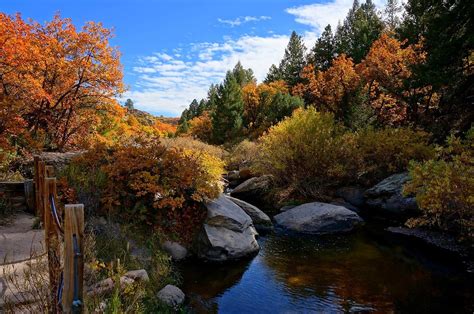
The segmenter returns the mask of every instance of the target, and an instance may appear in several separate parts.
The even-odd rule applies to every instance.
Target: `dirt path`
[[[23,213],[17,213],[12,222],[7,225],[0,226],[0,265],[15,263],[27,260],[35,256],[42,255],[44,251],[44,230],[35,230],[32,228],[35,221],[35,217],[29,214]]]

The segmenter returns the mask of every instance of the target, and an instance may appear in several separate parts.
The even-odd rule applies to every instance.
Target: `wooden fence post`
[[[53,198],[56,205],[57,203],[56,178],[46,178],[45,188],[42,195],[44,207],[43,211],[44,217],[45,239],[48,256],[50,290],[50,294],[51,309],[52,313],[58,313],[60,309],[60,306],[58,298],[58,290],[61,270],[60,255],[60,242],[59,233],[52,214],[50,196],[54,197]]]
[[[45,165],[44,161],[42,161],[37,157],[35,157],[34,162],[35,174],[34,178],[35,182],[35,192],[36,214],[40,219],[40,221],[44,224],[44,206],[45,201],[44,196],[45,184],[46,174]]]
[[[64,286],[62,298],[62,308],[64,313],[84,313],[83,294],[83,251],[84,221],[84,204],[75,204],[73,205],[65,205],[64,240],[64,261],[63,278]]]
[[[54,167],[50,165],[46,165],[45,168],[46,172],[46,176],[49,177],[54,177],[55,175],[55,171]]]

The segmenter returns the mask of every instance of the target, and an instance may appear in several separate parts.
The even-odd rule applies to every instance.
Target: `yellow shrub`
[[[195,139],[193,139],[190,137],[177,137],[175,138],[161,138],[160,143],[166,147],[172,147],[184,149],[189,149],[198,152],[204,152],[208,154],[216,157],[220,159],[225,159],[226,155],[227,154],[225,150],[217,146],[211,145]]]
[[[375,183],[394,173],[405,171],[411,159],[412,160],[422,161],[434,157],[434,148],[428,144],[429,136],[426,132],[416,131],[406,128],[384,128],[386,129],[376,130],[370,129],[360,132],[357,137],[357,143],[359,154],[362,159],[362,166],[359,172],[360,181],[367,185]]]
[[[406,223],[410,226],[428,225],[456,233],[473,241],[474,237],[474,138],[474,128],[463,142],[459,138],[451,137],[446,148],[439,149],[437,158],[423,163],[412,163],[410,167],[410,174],[412,179],[405,187],[404,193],[416,193],[417,202],[423,213],[422,217],[410,220]]]
[[[233,169],[231,170],[239,169],[239,165],[240,166],[244,164],[253,165],[254,162],[257,155],[258,147],[256,143],[248,140],[244,140],[231,149],[227,159],[227,165],[228,169]]]
[[[333,187],[352,179],[357,169],[356,140],[353,134],[345,133],[343,127],[335,122],[332,114],[317,112],[313,107],[305,110],[296,110],[291,117],[272,127],[265,135],[260,138],[259,153],[256,163],[257,170],[263,173],[273,175],[277,183],[282,187],[287,188],[305,196],[318,198],[324,196],[327,188]]]

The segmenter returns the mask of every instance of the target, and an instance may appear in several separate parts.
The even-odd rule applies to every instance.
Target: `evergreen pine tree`
[[[331,26],[328,24],[312,49],[308,59],[308,62],[314,65],[315,70],[325,70],[329,68],[333,59],[335,55],[335,40],[332,31]]]
[[[354,62],[359,63],[365,56],[369,50],[373,42],[378,39],[383,29],[383,23],[377,12],[376,8],[372,1],[373,0],[367,0],[361,6],[357,0],[355,0],[351,9],[343,22],[342,26],[338,27],[336,35],[336,50],[339,54],[344,53],[353,58]]]
[[[298,35],[295,31],[293,31],[290,38],[287,48],[285,49],[285,53],[279,67],[279,71],[283,80],[290,86],[294,86],[301,81],[300,74],[305,65],[306,52],[306,48],[303,42],[302,37]]]
[[[253,81],[256,81],[255,77],[254,77],[252,69],[244,69],[240,61],[235,65],[235,66],[233,70],[232,69],[232,73],[237,82],[241,87]]]
[[[267,84],[275,81],[282,80],[282,76],[278,68],[275,64],[272,64],[270,68],[264,81]]]
[[[400,19],[398,15],[403,9],[401,5],[399,5],[398,0],[388,0],[384,10],[384,19],[385,25],[387,29],[392,31],[396,29],[400,24]]]
[[[214,143],[221,144],[227,141],[235,139],[239,134],[242,128],[243,102],[241,91],[241,87],[239,84],[232,71],[228,71],[225,79],[222,85],[219,86],[216,101],[216,106],[212,114],[213,137]]]
[[[135,109],[134,108],[134,103],[131,99],[127,99],[124,106],[128,109],[131,110]]]

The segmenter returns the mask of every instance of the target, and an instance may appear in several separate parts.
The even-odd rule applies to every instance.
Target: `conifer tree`
[[[251,82],[256,81],[255,77],[254,77],[252,69],[245,69],[242,65],[240,61],[235,65],[235,66],[233,70],[232,69],[232,73],[237,82],[241,87]]]
[[[308,59],[308,63],[313,64],[316,70],[326,70],[330,67],[332,60],[335,56],[335,40],[332,31],[331,26],[328,24],[314,46],[311,51]]]
[[[281,74],[281,78],[290,86],[294,86],[301,81],[300,74],[306,63],[305,61],[306,55],[306,48],[303,42],[302,37],[298,35],[294,30],[290,37],[290,39],[283,58],[278,69]]]
[[[396,29],[400,24],[400,19],[398,15],[402,12],[403,9],[401,5],[399,5],[398,0],[387,0],[387,3],[384,10],[384,19],[385,25],[387,29],[392,31]]]
[[[280,72],[278,67],[274,64],[272,64],[270,68],[264,81],[266,84],[280,80],[282,80],[282,77],[281,72]]]
[[[228,71],[225,79],[222,85],[220,85],[215,99],[216,103],[216,106],[212,114],[213,139],[216,144],[221,144],[225,142],[236,138],[239,134],[242,128],[243,102],[240,86],[232,71]]]
[[[383,29],[383,23],[377,12],[376,8],[372,1],[373,0],[366,0],[364,4],[359,4],[358,0],[355,0],[351,9],[350,10],[343,23],[337,30],[336,37],[337,53],[344,53],[351,57],[357,64],[364,58],[374,41],[378,39]]]

